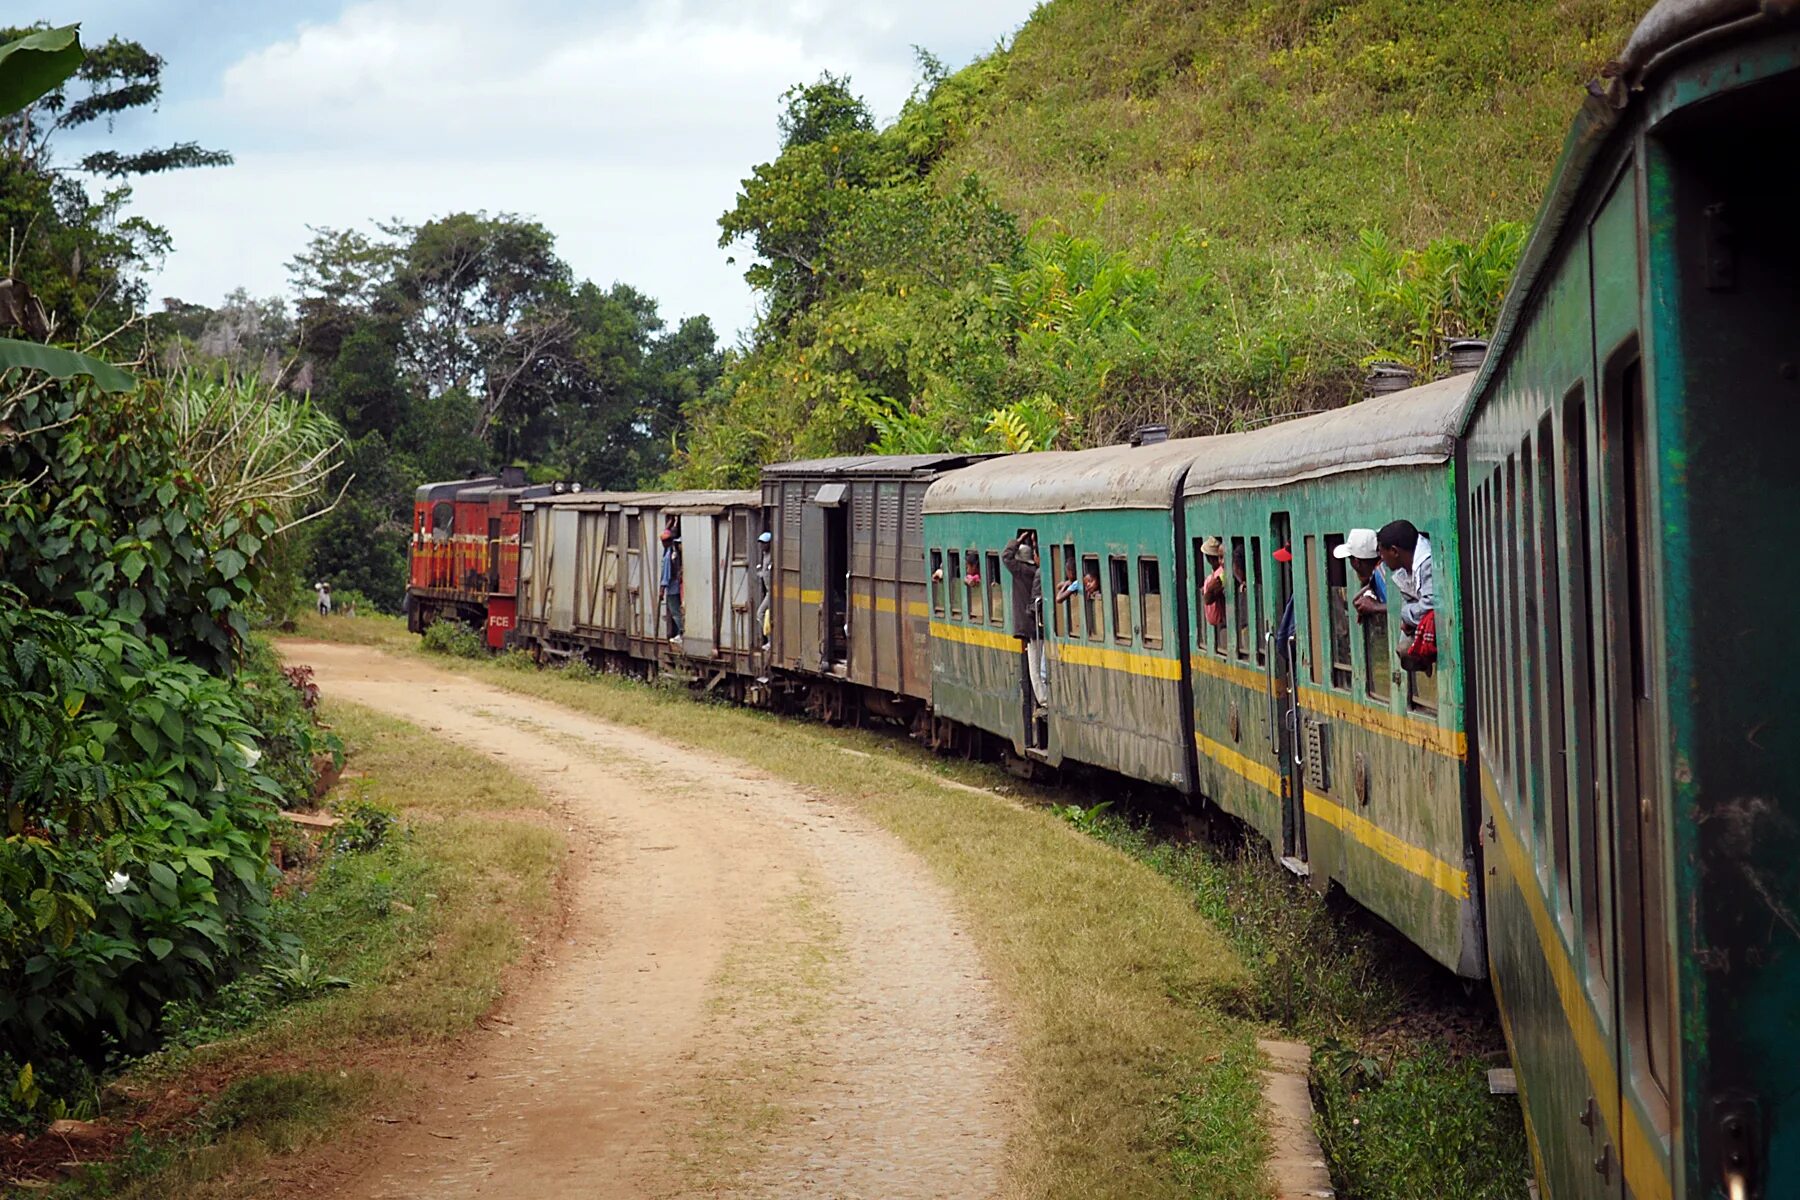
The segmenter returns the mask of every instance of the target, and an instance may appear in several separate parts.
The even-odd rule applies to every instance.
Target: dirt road
[[[564,938],[458,1072],[376,1150],[370,1168],[335,1193],[356,1200],[512,1196],[535,1200],[684,1196],[977,1197],[999,1193],[1008,1121],[1005,1026],[993,990],[946,894],[890,837],[848,811],[746,768],[370,648],[298,642],[283,646],[290,660],[313,664],[325,693],[402,717],[503,761],[544,788],[567,820],[576,854]]]

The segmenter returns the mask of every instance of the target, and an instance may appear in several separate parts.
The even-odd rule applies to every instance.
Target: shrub
[[[158,639],[142,640],[117,620],[90,614],[84,622],[25,606],[16,591],[3,590],[0,607],[0,723],[11,735],[0,743],[0,779],[7,835],[0,843],[0,1053],[23,1063],[70,1057],[98,1065],[114,1052],[136,1053],[151,1048],[165,1002],[200,997],[234,975],[248,958],[269,947],[270,823],[279,786],[258,768],[263,756],[232,685],[177,657]]]
[[[435,653],[464,658],[478,658],[484,655],[485,649],[479,635],[474,629],[455,621],[439,620],[426,627],[422,640],[425,649]]]
[[[341,768],[343,756],[342,742],[333,734],[317,728],[311,710],[319,694],[306,667],[283,667],[267,644],[254,637],[245,643],[244,655],[235,681],[248,719],[260,732],[264,756],[259,767],[277,786],[282,807],[302,806],[311,800],[318,780],[317,759],[327,755]]]

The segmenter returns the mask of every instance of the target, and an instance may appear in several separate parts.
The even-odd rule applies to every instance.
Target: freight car
[[[523,502],[519,621],[513,641],[552,657],[581,656],[594,665],[640,673],[673,664],[703,676],[707,686],[738,698],[759,698],[766,654],[754,580],[765,550],[759,538],[765,527],[759,493],[752,491],[590,493],[536,498]],[[670,550],[679,555],[681,586],[678,592],[664,587],[663,559]]]

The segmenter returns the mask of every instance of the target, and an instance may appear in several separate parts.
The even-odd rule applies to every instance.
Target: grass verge
[[[697,702],[684,691],[567,671],[521,671],[505,660],[435,658],[435,662],[498,686],[741,761],[855,806],[898,836],[951,889],[1000,988],[1013,1030],[1021,1127],[1012,1140],[1006,1176],[1011,1194],[1036,1197],[1263,1197],[1266,1150],[1254,1025],[1240,1017],[1253,982],[1232,947],[1173,882],[1035,807],[1000,792],[1018,785],[991,767],[909,753],[889,736],[818,726],[727,705]],[[422,654],[397,621],[314,617],[301,623],[299,633]]]
[[[1465,995],[1460,984],[1398,935],[1342,900],[1330,901],[1293,882],[1257,844],[1231,848],[1171,842],[1114,813],[1075,818],[1088,833],[1142,861],[1176,884],[1226,935],[1250,970],[1253,1015],[1315,1046],[1313,1082],[1317,1130],[1343,1200],[1524,1200],[1530,1167],[1521,1115],[1513,1098],[1488,1095],[1485,1070],[1505,1060],[1487,994]]]
[[[170,1014],[169,1048],[135,1066],[110,1088],[109,1123],[141,1127],[111,1161],[87,1167],[49,1194],[69,1199],[179,1197],[218,1200],[261,1194],[282,1170],[278,1157],[318,1144],[382,1097],[404,1087],[403,1062],[462,1036],[499,998],[505,973],[553,910],[555,877],[565,854],[561,836],[531,818],[545,804],[536,789],[487,757],[440,742],[412,725],[327,698],[324,717],[345,741],[353,774],[341,787],[346,808],[361,814],[394,811],[400,819],[371,850],[319,848],[316,861],[291,873],[280,894],[280,921],[306,954],[307,971],[282,977],[248,976],[227,986],[208,1005]]]

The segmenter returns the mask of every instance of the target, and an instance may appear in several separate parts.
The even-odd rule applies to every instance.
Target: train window
[[[1067,627],[1065,603],[1061,596],[1061,588],[1064,577],[1064,563],[1069,561],[1062,545],[1053,545],[1050,549],[1050,578],[1055,589],[1052,594],[1051,605],[1052,629],[1056,636],[1063,636]]]
[[[1113,605],[1113,636],[1115,641],[1130,643],[1133,638],[1129,567],[1125,556],[1110,556],[1109,563],[1112,601]]]
[[[1543,684],[1538,556],[1536,551],[1538,527],[1535,490],[1534,448],[1528,436],[1521,444],[1518,453],[1519,556],[1516,562],[1522,585],[1524,627],[1527,639],[1520,648],[1526,657],[1526,695],[1541,695]],[[1544,766],[1543,705],[1533,703],[1523,730],[1528,777],[1525,782],[1530,792],[1533,832],[1540,867],[1548,866],[1549,831]]]
[[[731,560],[735,563],[747,563],[751,541],[749,513],[740,511],[731,514]]]
[[[1101,573],[1099,556],[1088,555],[1081,558],[1082,568],[1083,602],[1086,634],[1090,640],[1100,640],[1104,635],[1103,609],[1100,588]],[[1093,580],[1090,588],[1088,580]]]
[[[990,623],[1001,626],[1004,622],[1006,607],[999,555],[991,552],[986,555],[987,564],[989,596],[988,609]]]
[[[1228,626],[1224,622],[1210,627],[1211,648],[1216,655],[1222,658],[1227,654],[1226,642],[1228,635]],[[1224,595],[1227,602],[1237,587],[1238,579],[1231,564],[1221,555],[1221,565],[1225,568],[1222,582],[1225,590]],[[1226,543],[1222,536],[1220,540],[1222,548]]]
[[[1210,626],[1205,619],[1204,586],[1211,573],[1211,568],[1203,552],[1204,537],[1194,537],[1191,542],[1192,565],[1191,576],[1194,593],[1192,605],[1192,634],[1196,649],[1204,649]]]
[[[948,567],[946,573],[946,586],[948,597],[949,616],[960,619],[962,614],[961,599],[964,589],[962,578],[961,555],[959,551],[951,550],[948,554]]]
[[[984,592],[981,576],[981,558],[978,550],[970,547],[965,556],[964,563],[967,574],[964,585],[966,593],[968,618],[972,622],[980,623],[984,618]]]
[[[1617,433],[1618,459],[1609,471],[1617,485],[1604,520],[1619,558],[1618,591],[1609,598],[1622,643],[1614,660],[1617,702],[1613,706],[1616,796],[1625,808],[1618,816],[1625,860],[1634,878],[1628,894],[1636,911],[1622,915],[1629,939],[1625,961],[1639,965],[1637,973],[1626,975],[1635,994],[1626,1007],[1628,1024],[1650,1076],[1666,1101],[1671,1089],[1671,979],[1665,875],[1666,801],[1658,744],[1661,726],[1656,710],[1661,660],[1657,644],[1652,548],[1660,538],[1650,485],[1655,468],[1642,387],[1641,362],[1634,355],[1623,367],[1610,369],[1605,404],[1609,428]]]
[[[637,550],[641,548],[641,539],[640,520],[636,515],[627,513],[624,518],[627,532],[627,544],[629,550]]]
[[[1394,648],[1389,636],[1388,608],[1384,607],[1360,619],[1358,623],[1362,643],[1365,668],[1364,692],[1366,696],[1385,705],[1390,704],[1392,689],[1392,665]],[[1382,576],[1384,595],[1391,596],[1396,591],[1384,568],[1376,567]]]
[[[1570,919],[1574,910],[1573,876],[1570,859],[1570,835],[1567,787],[1564,697],[1560,555],[1557,536],[1558,510],[1554,452],[1555,436],[1553,415],[1546,413],[1539,423],[1537,437],[1537,566],[1543,607],[1540,623],[1543,645],[1546,740],[1545,746],[1546,778],[1553,863],[1564,920]]]
[[[945,614],[944,595],[946,590],[943,574],[944,556],[942,550],[932,549],[930,553],[930,583],[932,610],[935,615],[941,616]]]
[[[1073,543],[1065,543],[1061,548],[1061,568],[1052,573],[1057,587],[1056,595],[1061,597],[1055,604],[1058,632],[1069,637],[1075,636],[1076,628],[1075,612],[1076,596],[1080,595],[1076,548]],[[1072,580],[1078,585],[1074,593],[1065,593],[1064,585]]]
[[[1328,611],[1328,627],[1330,643],[1331,686],[1348,692],[1353,683],[1352,646],[1350,629],[1347,561],[1335,553],[1345,540],[1341,534],[1326,534],[1324,538],[1326,591],[1325,600]]]
[[[1308,653],[1307,672],[1310,682],[1317,686],[1321,681],[1322,648],[1321,643],[1322,622],[1321,618],[1316,535],[1308,534],[1303,537],[1303,555],[1300,585],[1304,590],[1308,629]]]
[[[1249,558],[1251,574],[1253,623],[1250,631],[1255,660],[1259,666],[1266,665],[1267,645],[1262,635],[1266,611],[1264,595],[1264,568],[1262,554],[1263,539],[1254,536],[1250,543],[1250,554]]]
[[[1408,705],[1413,712],[1430,715],[1436,712],[1438,705],[1438,692],[1435,665],[1424,670],[1410,670],[1406,672]],[[1438,634],[1440,649],[1444,644],[1448,630],[1440,627]],[[1422,528],[1419,532],[1421,540],[1429,540],[1430,534]],[[1435,543],[1432,551],[1436,554]]]
[[[1153,557],[1144,557],[1139,560],[1140,603],[1142,638],[1146,647],[1159,648],[1163,645],[1163,618],[1159,560]]]
[[[1600,799],[1594,755],[1602,736],[1596,697],[1594,609],[1587,515],[1589,484],[1587,417],[1584,390],[1579,384],[1563,401],[1565,536],[1568,549],[1569,655],[1567,680],[1568,704],[1574,728],[1568,761],[1580,870],[1581,916],[1589,968],[1602,982],[1612,978],[1610,890],[1601,883],[1611,855],[1599,832],[1609,824],[1599,811]]]
[[[438,501],[431,508],[432,535],[438,540],[443,540],[454,532],[454,505],[448,501]]]
[[[1509,455],[1505,462],[1502,489],[1501,533],[1496,569],[1496,579],[1501,591],[1506,612],[1506,624],[1503,635],[1507,649],[1504,688],[1507,694],[1505,760],[1511,785],[1511,799],[1515,805],[1524,798],[1522,677],[1525,654],[1522,641],[1521,602],[1517,593],[1518,572],[1512,568],[1518,557],[1516,466],[1515,458]]]
[[[1227,588],[1232,600],[1232,614],[1235,657],[1239,660],[1248,660],[1251,635],[1248,588],[1248,570],[1246,562],[1246,539],[1240,536],[1231,538],[1231,563],[1227,578]]]

